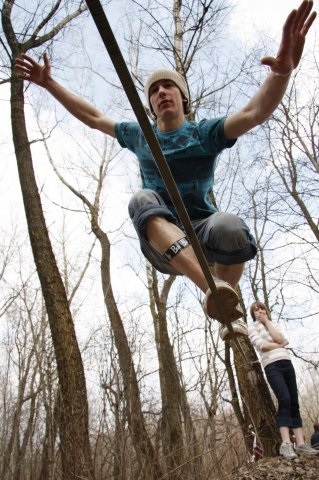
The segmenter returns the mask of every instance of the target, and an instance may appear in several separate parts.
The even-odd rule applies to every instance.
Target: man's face
[[[159,80],[151,85],[149,92],[150,102],[152,106],[154,112],[157,118],[164,118],[169,115],[175,114],[179,114],[184,112],[183,102],[182,99],[182,95],[179,89],[175,83],[171,80]]]

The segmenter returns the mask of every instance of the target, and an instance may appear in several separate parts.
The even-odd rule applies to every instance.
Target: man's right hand
[[[18,75],[21,79],[30,81],[44,88],[67,110],[76,118],[89,127],[100,131],[105,134],[115,138],[115,121],[106,116],[87,101],[65,88],[58,82],[51,77],[51,66],[46,52],[43,57],[44,61],[43,66],[27,55],[23,53],[16,58],[15,65]]]
[[[40,65],[34,59],[23,53],[15,60],[15,66],[18,73],[19,78],[30,81],[36,84],[45,88],[48,82],[51,78],[51,66],[48,57],[45,52],[43,56],[44,61],[44,65]]]

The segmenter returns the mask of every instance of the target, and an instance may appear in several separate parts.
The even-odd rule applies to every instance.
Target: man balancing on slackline
[[[244,269],[245,262],[252,259],[256,253],[255,241],[243,220],[230,213],[217,212],[210,199],[213,186],[213,177],[217,157],[223,149],[232,147],[240,136],[266,121],[271,115],[283,98],[292,72],[298,66],[303,51],[306,35],[316,16],[316,12],[312,12],[314,2],[305,0],[289,14],[283,28],[282,38],[277,57],[264,57],[260,63],[269,66],[270,72],[264,82],[245,107],[230,116],[198,121],[188,121],[186,117],[190,110],[190,97],[185,79],[175,71],[163,69],[153,72],[147,80],[144,89],[149,108],[155,120],[154,131],[171,170],[208,263],[213,266],[214,279],[227,322],[231,322],[235,333],[247,335],[247,329],[242,317],[242,311],[236,289]],[[192,247],[189,242],[138,123],[134,122],[117,122],[106,116],[84,100],[66,89],[52,78],[50,62],[45,53],[43,66],[24,54],[15,60],[19,76],[44,88],[52,95],[73,115],[85,124],[117,139],[120,145],[135,153],[139,161],[143,188],[135,194],[129,204],[129,213],[139,238],[142,252],[155,268],[166,274],[187,275],[205,294],[204,307],[208,316],[221,321],[220,313]],[[222,339],[227,339],[228,329],[224,326],[220,331]]]

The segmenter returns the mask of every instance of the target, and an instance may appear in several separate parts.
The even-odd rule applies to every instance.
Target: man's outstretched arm
[[[44,63],[42,66],[26,54],[22,54],[16,59],[15,66],[20,78],[30,81],[44,88],[70,112],[74,116],[89,127],[96,129],[110,136],[115,137],[114,127],[115,123],[112,119],[106,116],[92,105],[80,97],[68,90],[52,78],[51,73],[51,66],[46,53],[44,55]]]
[[[276,57],[264,57],[261,61],[262,64],[270,67],[271,71],[263,84],[249,102],[243,109],[227,118],[225,122],[225,134],[226,138],[231,139],[237,138],[268,119],[280,103],[285,93],[291,73],[298,65],[300,61],[304,47],[306,35],[316,17],[316,12],[312,12],[313,4],[313,0],[304,0],[297,10],[293,10],[288,16],[283,28],[281,43]]]

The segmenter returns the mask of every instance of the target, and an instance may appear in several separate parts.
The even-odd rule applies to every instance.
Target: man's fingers
[[[283,27],[283,31],[286,33],[293,32],[300,32],[305,35],[308,31],[317,15],[315,11],[310,14],[313,7],[313,0],[304,0],[300,5],[298,9],[295,9],[290,12]]]
[[[304,0],[299,7],[297,11],[297,27],[299,30],[303,27],[302,26],[306,21],[313,7],[313,1]]]
[[[50,62],[47,54],[46,51],[43,56],[45,66],[48,67],[50,66]]]
[[[305,35],[308,31],[313,22],[316,17],[316,12],[312,12],[310,16],[310,13],[313,7],[313,1],[311,0],[304,0],[298,9],[298,11],[296,19],[296,23],[294,26],[294,31],[299,32],[300,32]]]
[[[309,18],[305,24],[303,26],[301,33],[305,36],[313,23],[317,15],[317,12],[312,12],[311,16]]]
[[[283,27],[283,32],[286,33],[290,32],[294,27],[298,13],[299,12],[295,9],[291,11],[286,20]]]
[[[31,57],[26,54],[22,53],[21,56],[22,58],[28,62],[33,66],[35,66],[37,62],[34,61],[32,57]]]
[[[19,71],[19,76],[24,76],[26,73],[26,66],[24,62],[22,60],[16,59],[15,64],[16,69]]]

